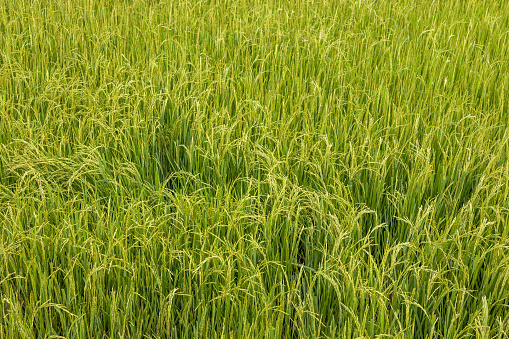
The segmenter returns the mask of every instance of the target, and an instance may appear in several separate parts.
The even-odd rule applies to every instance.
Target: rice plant
[[[20,0],[0,2],[0,338],[508,338],[509,326],[509,2],[471,0],[429,1],[407,0],[182,0]]]

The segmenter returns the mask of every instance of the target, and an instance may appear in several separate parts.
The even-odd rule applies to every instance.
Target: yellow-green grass
[[[239,0],[177,1],[22,0],[0,2],[0,338],[384,338],[507,338],[509,334],[509,2],[500,0],[397,1],[333,0],[283,1]]]

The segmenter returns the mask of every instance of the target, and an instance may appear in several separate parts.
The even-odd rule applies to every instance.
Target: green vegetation
[[[429,1],[407,0],[309,0],[305,1],[245,0],[162,1],[152,0],[19,0],[0,3],[0,338],[385,338],[508,338],[509,329],[509,2],[472,0]]]

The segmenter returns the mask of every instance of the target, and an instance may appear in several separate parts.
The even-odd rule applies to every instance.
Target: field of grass
[[[404,0],[187,0],[19,0],[0,3],[0,338],[509,338],[509,1],[453,0],[434,1]]]

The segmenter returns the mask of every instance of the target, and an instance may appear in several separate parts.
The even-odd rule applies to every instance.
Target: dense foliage
[[[169,1],[23,0],[0,2],[0,338],[317,338],[395,337],[404,338],[505,338],[509,337],[509,1],[327,0],[284,1],[240,0]]]

